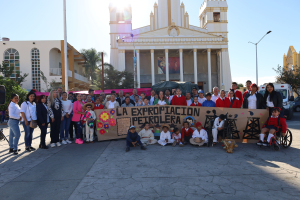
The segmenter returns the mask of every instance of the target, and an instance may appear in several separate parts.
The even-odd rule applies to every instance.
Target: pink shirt
[[[81,114],[78,114],[78,112],[83,112],[82,105],[79,101],[77,101],[73,103],[73,114],[72,121],[77,122],[79,122],[81,119]]]

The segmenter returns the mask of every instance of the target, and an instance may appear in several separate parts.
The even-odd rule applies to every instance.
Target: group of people
[[[267,84],[266,90],[264,96],[258,93],[258,86],[250,81],[246,81],[247,90],[243,93],[237,90],[237,83],[233,82],[227,98],[224,90],[219,91],[217,87],[213,87],[213,94],[209,93],[204,94],[203,90],[192,89],[192,93],[187,92],[185,97],[182,95],[182,91],[177,88],[169,89],[156,93],[155,90],[151,90],[151,95],[147,97],[145,93],[137,94],[137,90],[133,88],[132,95],[126,92],[125,97],[122,90],[117,93],[113,90],[110,95],[106,95],[103,91],[97,98],[94,94],[94,90],[90,89],[88,95],[82,94],[66,93],[60,88],[51,91],[48,97],[42,95],[37,99],[34,90],[28,93],[25,101],[19,107],[19,98],[17,94],[12,94],[10,103],[8,109],[9,116],[8,125],[10,128],[9,145],[11,149],[8,151],[18,155],[18,143],[20,135],[19,123],[20,121],[24,129],[25,150],[29,152],[36,150],[32,145],[32,135],[34,128],[39,127],[41,132],[39,148],[47,149],[45,142],[48,124],[50,123],[50,129],[51,147],[59,146],[72,143],[73,139],[73,130],[75,129],[76,138],[75,144],[83,144],[83,128],[85,132],[86,139],[85,143],[93,143],[96,134],[94,126],[96,118],[94,110],[101,109],[109,109],[121,107],[148,106],[174,105],[189,106],[217,107],[234,108],[259,109],[268,109],[271,115],[274,108],[280,108],[282,114],[283,106],[281,94],[275,91],[272,83]],[[181,146],[186,142],[193,138],[192,143],[196,140],[205,145],[206,137],[200,122],[191,130],[189,126],[179,134],[180,130],[174,131],[174,137],[168,133],[169,126],[162,127],[161,137],[157,142],[162,145],[172,142]],[[128,131],[135,133],[133,126]],[[149,139],[150,143],[155,143],[155,140]],[[201,136],[199,141],[196,136]],[[145,131],[148,132],[145,125]]]

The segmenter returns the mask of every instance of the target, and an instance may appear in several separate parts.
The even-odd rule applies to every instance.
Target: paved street
[[[199,148],[191,146],[187,146],[183,148],[170,146],[162,147],[157,145],[149,146],[146,151],[142,151],[138,148],[132,148],[130,152],[125,153],[125,140],[102,142],[85,145],[79,145],[71,144],[46,150],[40,149],[30,153],[24,153],[24,133],[22,128],[22,135],[20,141],[21,153],[17,156],[8,153],[8,145],[6,141],[0,141],[0,189],[1,199],[28,199],[32,200],[49,199],[72,199],[144,199],[241,199],[300,199],[300,162],[299,158],[300,148],[299,130],[300,113],[295,113],[294,119],[288,122],[288,126],[293,132],[293,143],[291,147],[277,152],[272,149],[261,149],[253,144],[241,144],[235,149],[233,154],[227,154],[220,145],[208,148],[204,147]],[[37,148],[39,143],[39,129],[35,129],[33,146]],[[5,135],[9,136],[9,132],[7,127],[3,127]],[[47,134],[47,144],[51,137]]]

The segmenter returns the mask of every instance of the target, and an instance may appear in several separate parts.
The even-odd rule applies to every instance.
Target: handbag
[[[31,120],[29,125],[31,129],[32,127],[33,129],[37,128],[37,120],[32,120],[31,115],[31,113],[30,116],[30,118]],[[29,106],[27,102],[26,101],[27,105],[27,108],[29,112],[30,113],[30,109],[29,111]]]

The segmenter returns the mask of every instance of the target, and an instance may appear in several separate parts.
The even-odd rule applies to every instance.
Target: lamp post
[[[135,84],[137,80],[137,75],[136,77],[137,73],[136,71],[137,61],[136,54],[134,42],[134,36],[132,33],[131,35],[133,43],[134,50],[133,51],[134,55],[133,59],[134,63],[134,87],[135,89]]]
[[[257,49],[257,45],[261,42],[264,37],[272,32],[273,31],[269,31],[256,43],[254,43],[249,41],[248,43],[254,44],[256,47],[256,83],[258,86],[258,62]]]
[[[68,81],[68,73],[67,56],[67,32],[66,15],[66,0],[64,0],[63,3],[64,19],[64,58],[65,74],[65,92],[69,93],[68,92],[69,90]]]

